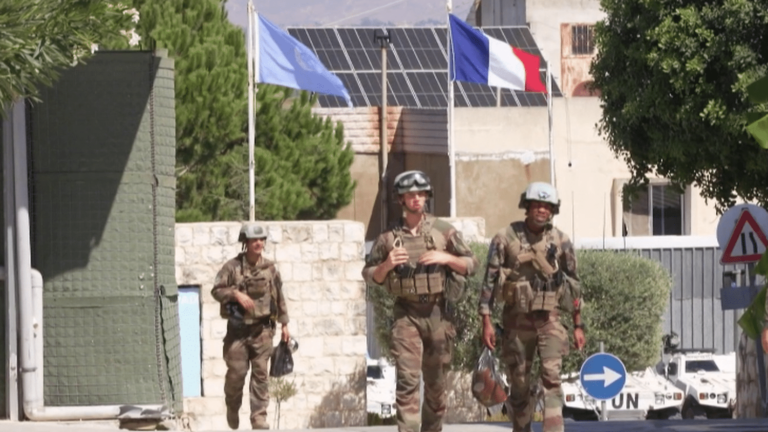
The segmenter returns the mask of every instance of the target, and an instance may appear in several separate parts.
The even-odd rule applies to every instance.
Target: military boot
[[[266,430],[270,429],[269,425],[266,421],[266,420],[262,418],[252,419],[252,429],[257,430]]]
[[[226,417],[228,425],[232,430],[234,430],[238,429],[239,425],[239,414],[238,410],[234,410],[228,407],[227,410]]]

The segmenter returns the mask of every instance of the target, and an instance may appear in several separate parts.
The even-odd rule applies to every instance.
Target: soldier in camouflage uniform
[[[394,305],[391,348],[396,367],[396,407],[399,432],[442,431],[442,420],[446,410],[446,389],[445,374],[450,366],[455,330],[446,316],[446,302],[445,295],[446,281],[455,281],[455,275],[474,275],[478,262],[458,231],[450,224],[425,212],[426,201],[432,194],[432,188],[428,177],[422,171],[407,171],[397,176],[394,183],[398,199],[404,210],[404,215],[392,228],[379,235],[373,245],[371,253],[362,273],[366,283],[385,286],[392,295],[397,297]],[[423,373],[425,402],[419,419],[419,399],[420,377]]]
[[[270,429],[266,419],[268,403],[268,374],[269,360],[273,351],[272,343],[276,321],[281,323],[282,340],[288,341],[290,336],[287,326],[289,319],[283,294],[281,277],[274,263],[262,256],[267,235],[263,227],[254,223],[245,223],[240,230],[239,240],[243,245],[243,251],[224,265],[217,275],[212,292],[213,297],[221,303],[220,310],[222,318],[228,319],[227,333],[224,339],[223,356],[227,366],[224,390],[227,409],[227,421],[230,428],[237,429],[239,425],[239,410],[242,400],[246,374],[251,368],[250,393],[250,421],[253,429]]]
[[[531,375],[532,364],[537,350],[541,361],[540,369],[544,395],[543,432],[562,432],[564,428],[562,413],[563,399],[560,376],[563,356],[569,352],[568,333],[559,320],[559,310],[571,311],[573,317],[575,346],[582,350],[585,340],[580,314],[581,296],[576,268],[576,258],[572,243],[565,234],[551,224],[552,216],[558,213],[560,203],[555,189],[548,183],[535,182],[530,184],[521,196],[520,207],[526,210],[526,221],[514,222],[495,235],[490,245],[485,278],[479,302],[479,310],[483,323],[483,343],[492,350],[496,345],[496,336],[490,318],[495,298],[504,302],[503,319],[502,361],[506,364],[510,389],[507,405],[512,408],[510,415],[514,432],[529,432],[536,401]]]

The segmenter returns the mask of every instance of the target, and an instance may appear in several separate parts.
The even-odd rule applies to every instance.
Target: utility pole
[[[380,124],[380,186],[381,226],[382,230],[386,230],[388,223],[388,193],[387,174],[388,152],[387,107],[387,57],[388,47],[390,43],[390,32],[385,29],[376,29],[374,32],[374,40],[379,42],[381,50],[381,87]]]

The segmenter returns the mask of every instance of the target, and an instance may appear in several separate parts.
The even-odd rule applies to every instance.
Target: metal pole
[[[254,20],[254,15],[253,2],[249,0],[247,5],[248,27],[247,32],[248,66],[248,130],[249,184],[249,221],[255,221],[255,170],[254,155],[255,133],[254,93],[254,53],[255,49],[254,44]]]
[[[454,137],[453,133],[454,125],[454,87],[451,78],[451,71],[448,72],[448,149],[450,180],[450,217],[457,217],[457,210],[456,171]],[[453,48],[451,40],[450,21],[450,16],[448,16],[447,23],[448,30],[447,35],[448,56],[452,57]],[[447,13],[451,15],[452,9],[452,0],[447,0]],[[449,63],[449,67],[453,64],[452,59]]]
[[[549,148],[550,170],[550,182],[554,188],[556,186],[555,181],[555,161],[554,148],[553,125],[553,115],[552,86],[549,61],[547,62],[546,73],[547,99],[548,123],[548,140]]]
[[[388,225],[387,186],[387,174],[388,155],[389,151],[388,144],[387,81],[387,68],[388,34],[380,40],[381,48],[381,64],[382,62],[381,83],[382,90],[381,99],[380,128],[380,176],[381,184],[380,188],[381,194],[381,229],[385,231]]]
[[[2,126],[4,203],[5,231],[5,270],[6,310],[7,314],[5,318],[6,328],[6,362],[5,366],[6,376],[6,407],[10,422],[19,421],[18,355],[17,301],[16,284],[16,253],[15,218],[14,177],[13,122],[13,104],[8,104]]]
[[[602,400],[601,403],[600,421],[607,421],[607,404],[606,400]],[[599,345],[599,349],[602,354],[604,351],[604,345],[603,341],[600,341]]]

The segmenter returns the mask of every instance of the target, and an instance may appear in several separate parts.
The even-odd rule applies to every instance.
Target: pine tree
[[[335,124],[329,119],[323,119],[311,112],[311,108],[316,102],[316,97],[303,92],[292,98],[293,90],[267,85],[260,85],[257,95],[255,155],[256,185],[256,211],[258,219],[273,220],[288,220],[329,219],[335,217],[339,209],[350,202],[356,184],[351,178],[350,169],[355,153],[344,143],[342,123]],[[237,147],[229,166],[233,176],[228,183],[227,203],[241,203],[243,218],[247,215],[248,204],[247,171],[247,145]],[[240,167],[234,164],[242,160]]]
[[[150,42],[148,48],[166,48],[175,60],[177,155],[177,222],[247,219],[248,214],[247,114],[247,64],[243,30],[228,22],[222,3],[216,0],[133,0],[141,15],[139,27],[143,40]],[[256,178],[257,214],[260,219],[325,219],[334,217],[340,208],[349,203],[355,186],[348,173],[354,153],[345,147],[342,128],[312,114],[310,109],[317,99],[304,94],[292,99],[294,91],[259,85],[257,104]]]
[[[244,135],[242,126],[246,116],[246,57],[243,31],[229,22],[221,2],[214,0],[135,0],[134,4],[140,12],[139,30],[146,49],[166,48],[175,61],[176,129],[177,217],[187,214],[198,215],[194,219],[206,220],[207,212],[203,209],[211,207],[211,197],[221,193],[217,179],[210,179],[211,172],[209,164],[243,141]]]

